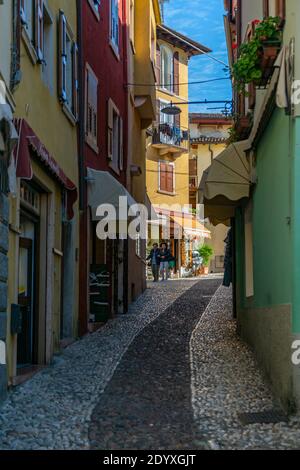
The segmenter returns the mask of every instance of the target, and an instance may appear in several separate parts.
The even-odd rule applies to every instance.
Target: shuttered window
[[[179,95],[179,53],[177,52],[175,52],[173,58],[173,90],[176,95]]]
[[[59,29],[58,52],[58,93],[59,99],[64,106],[66,106],[76,120],[78,119],[79,109],[78,111],[79,103],[79,88],[78,65],[78,47],[74,38],[74,36],[67,22],[66,16],[63,11],[60,11],[59,16],[59,23],[58,27]]]
[[[124,144],[123,146],[124,138],[124,129],[123,120],[118,109],[114,103],[110,98],[108,101],[108,130],[107,128],[108,136],[108,158],[110,161],[110,165],[113,170],[117,173],[123,170],[124,166]]]
[[[159,86],[161,82],[161,54],[160,47],[157,43],[156,50],[156,81]]]
[[[159,190],[165,192],[172,194],[174,194],[175,190],[174,185],[174,165],[173,163],[163,162],[159,162]]]
[[[98,153],[98,79],[91,68],[87,63],[86,68],[86,82],[85,91],[86,89],[85,98],[86,108],[85,117],[86,139],[87,143]]]
[[[41,61],[43,60],[43,48],[44,28],[43,2],[43,0],[35,0],[35,44],[37,56],[40,62]]]

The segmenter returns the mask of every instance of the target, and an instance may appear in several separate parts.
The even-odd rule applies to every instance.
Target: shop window
[[[91,68],[87,63],[86,68],[86,87],[85,85],[86,93],[85,99],[86,107],[85,125],[86,131],[86,140],[89,145],[98,153],[98,79]]]

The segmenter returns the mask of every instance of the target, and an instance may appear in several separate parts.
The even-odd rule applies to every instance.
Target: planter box
[[[256,87],[266,87],[269,81],[272,76],[274,69],[274,65],[275,63],[281,48],[281,42],[269,43],[266,42],[263,47],[259,56],[259,67],[262,72],[262,77],[254,82]]]

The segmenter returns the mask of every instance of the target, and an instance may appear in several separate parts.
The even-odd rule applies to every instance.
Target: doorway
[[[21,235],[19,239],[19,270],[18,293],[18,302],[21,308],[22,318],[22,331],[18,334],[17,349],[17,367],[22,368],[30,366],[37,362],[37,357],[38,339],[37,330],[38,326],[37,321],[36,301],[37,299],[36,270],[38,265],[37,258],[37,242],[38,222],[31,217],[27,217],[23,212],[21,215]]]

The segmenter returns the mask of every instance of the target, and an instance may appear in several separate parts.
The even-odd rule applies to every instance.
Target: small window
[[[159,162],[159,191],[165,192],[173,195],[175,191],[174,176],[175,175],[174,170],[174,163],[164,162]]]
[[[123,170],[123,120],[118,109],[115,105],[111,99],[110,99],[108,103],[108,157],[110,161],[110,165],[113,170],[118,173]]]
[[[100,19],[99,11],[100,3],[101,5],[101,0],[88,0],[89,5],[90,5],[93,12],[98,20]]]
[[[20,0],[20,14],[21,22],[23,27],[26,31],[33,45],[34,41],[34,25],[35,21],[34,16],[35,8],[35,4],[34,0]]]
[[[162,47],[161,45],[161,77],[160,84],[161,88],[165,89],[170,92],[173,93],[173,55],[171,50],[167,47],[163,45]]]
[[[134,0],[130,0],[130,40],[133,46],[134,46],[135,40],[135,4]]]
[[[85,98],[86,108],[85,124],[86,128],[86,141],[98,154],[98,89],[98,79],[91,68],[87,63],[86,70],[86,94]]]
[[[77,121],[78,117],[78,95],[79,91],[78,70],[78,48],[74,38],[74,36],[63,12],[60,10],[59,25],[59,50],[58,65],[59,71],[58,75],[59,85],[59,98],[62,103]]]
[[[110,42],[114,50],[118,53],[119,53],[119,0],[110,0]]]

